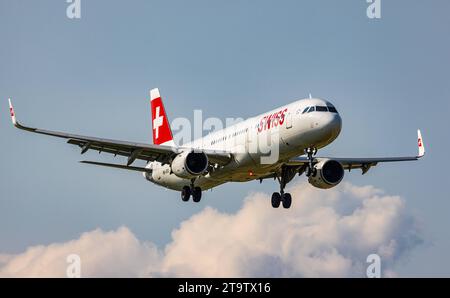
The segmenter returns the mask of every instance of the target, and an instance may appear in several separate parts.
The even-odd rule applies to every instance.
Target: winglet
[[[425,154],[425,149],[423,140],[420,129],[418,131],[418,158],[420,158],[424,156]]]
[[[14,110],[12,103],[10,98],[8,98],[10,113],[11,119],[14,126],[17,126],[17,123]]]
[[[11,119],[13,124],[16,128],[29,131],[36,132],[37,129],[35,128],[24,126],[22,125],[17,121],[15,112],[10,98],[8,98],[10,113]]]

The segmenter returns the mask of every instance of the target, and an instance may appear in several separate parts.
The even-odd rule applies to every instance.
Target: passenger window
[[[328,111],[327,107],[323,106],[316,106],[316,111],[321,112],[328,112]]]

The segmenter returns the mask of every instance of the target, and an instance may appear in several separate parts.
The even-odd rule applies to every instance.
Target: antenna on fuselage
[[[309,99],[312,99],[312,95],[313,94],[309,93]]]

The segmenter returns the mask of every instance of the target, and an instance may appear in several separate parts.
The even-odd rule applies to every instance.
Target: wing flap
[[[167,152],[163,151],[155,150],[149,150],[144,147],[132,146],[124,146],[120,144],[103,143],[84,140],[68,139],[67,143],[79,146],[82,154],[89,150],[97,151],[101,154],[103,152],[121,156],[130,157],[135,150],[139,150],[139,154],[134,157],[137,159],[145,160],[147,161],[156,160],[163,155],[167,155]],[[177,152],[173,152],[174,154]]]

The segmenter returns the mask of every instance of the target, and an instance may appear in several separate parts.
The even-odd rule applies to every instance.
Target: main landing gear
[[[287,209],[291,207],[292,202],[292,198],[290,193],[286,193],[285,194],[284,189],[288,182],[289,182],[293,179],[296,174],[296,169],[291,167],[284,166],[281,168],[281,172],[279,176],[277,176],[280,186],[280,192],[275,192],[272,194],[271,203],[273,208],[278,208],[282,203],[283,208]]]
[[[273,208],[278,208],[282,202],[283,208],[287,209],[290,208],[292,202],[292,198],[290,194],[291,193],[286,193],[280,192],[282,193],[274,192],[272,195],[271,203]]]
[[[182,201],[186,202],[189,201],[190,197],[192,196],[194,202],[198,203],[199,202],[200,202],[202,195],[202,191],[200,187],[195,187],[194,184],[194,180],[192,180],[190,186],[184,186],[181,192],[181,197]]]
[[[287,209],[291,207],[292,202],[292,198],[290,193],[285,193],[284,191],[285,187],[294,177],[297,173],[301,174],[304,170],[307,177],[314,176],[317,174],[317,170],[314,167],[313,160],[314,162],[314,156],[317,152],[317,148],[308,148],[304,150],[308,158],[308,164],[304,166],[300,171],[298,168],[292,167],[283,166],[280,173],[276,178],[278,179],[280,186],[280,192],[275,192],[272,194],[271,203],[273,208],[278,208],[282,204],[283,208]]]

